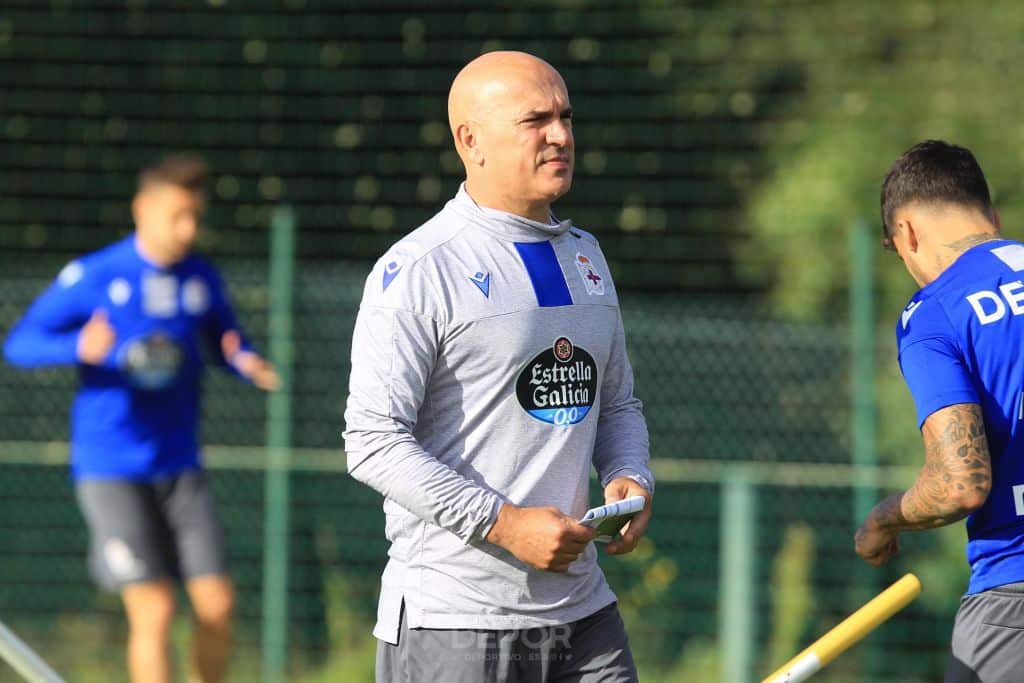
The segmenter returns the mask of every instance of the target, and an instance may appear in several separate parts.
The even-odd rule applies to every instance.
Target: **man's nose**
[[[199,228],[199,219],[195,216],[188,216],[180,219],[178,223],[178,232],[181,239],[188,242],[192,242],[196,238]]]
[[[559,119],[548,126],[547,133],[547,141],[551,144],[561,146],[567,146],[572,139],[572,134],[571,130],[565,121]]]

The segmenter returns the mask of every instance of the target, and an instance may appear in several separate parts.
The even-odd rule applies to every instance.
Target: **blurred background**
[[[375,600],[386,549],[379,496],[346,477],[340,432],[349,370],[350,336],[363,281],[376,257],[454,194],[462,175],[446,126],[446,90],[459,67],[483,51],[518,48],[543,57],[563,72],[576,114],[577,166],[574,188],[556,210],[599,236],[617,281],[640,396],[645,403],[659,488],[650,536],[633,555],[601,561],[620,599],[643,680],[747,682],[765,676],[907,570],[922,577],[922,597],[814,680],[924,682],[942,678],[955,608],[967,582],[963,526],[905,536],[901,556],[885,569],[871,569],[854,556],[851,535],[880,495],[910,485],[922,455],[912,407],[895,362],[894,322],[914,287],[898,259],[879,248],[878,188],[890,161],[921,138],[939,137],[970,147],[985,169],[1008,236],[1021,238],[1024,134],[1012,81],[1024,55],[1024,5],[1014,2],[772,0],[687,2],[588,0],[470,2],[279,0],[2,0],[0,24],[0,332],[5,332],[66,262],[130,232],[129,202],[139,166],[163,153],[189,149],[204,154],[216,170],[201,250],[221,265],[243,322],[261,348],[293,349],[293,390],[275,403],[223,376],[208,376],[203,437],[242,599],[233,681],[371,681]],[[87,537],[67,477],[68,408],[75,380],[73,369],[27,373],[0,366],[0,617],[71,681],[123,681],[124,621],[119,604],[89,583],[85,561]]]

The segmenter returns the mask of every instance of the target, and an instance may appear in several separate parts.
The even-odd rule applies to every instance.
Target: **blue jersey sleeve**
[[[979,403],[980,399],[969,372],[964,363],[962,351],[947,317],[940,304],[933,299],[908,306],[898,326],[899,361],[901,369],[916,406],[919,428],[930,415],[941,408],[960,403]]]
[[[204,320],[203,333],[208,346],[211,350],[218,365],[238,375],[236,370],[224,355],[222,347],[222,339],[224,334],[229,331],[235,331],[241,336],[241,350],[252,350],[251,345],[237,321],[235,314],[230,302],[226,287],[222,279],[214,268],[210,267],[207,276],[211,295],[210,308]]]
[[[90,281],[81,262],[75,261],[66,266],[58,277],[30,306],[24,315],[15,325],[7,336],[4,346],[4,355],[8,362],[17,366],[28,368],[52,365],[77,364],[77,338],[82,325],[88,320],[97,304]]]

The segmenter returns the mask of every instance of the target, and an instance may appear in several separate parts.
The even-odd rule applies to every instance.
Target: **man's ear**
[[[919,246],[919,241],[915,226],[909,217],[905,216],[897,220],[897,230],[906,232],[905,239],[908,251],[917,253]]]
[[[483,152],[479,144],[480,140],[473,126],[468,123],[462,123],[456,127],[454,136],[456,144],[463,157],[467,163],[479,166],[483,165],[484,159]]]
[[[142,212],[143,203],[146,201],[142,193],[137,193],[134,197],[131,203],[131,212],[134,224],[137,226]]]

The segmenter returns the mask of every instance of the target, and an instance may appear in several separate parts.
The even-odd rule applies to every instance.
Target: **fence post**
[[[869,224],[861,218],[855,221],[850,234],[850,313],[851,459],[853,466],[853,504],[854,529],[863,521],[878,500],[878,478],[876,444],[875,345],[873,300],[874,284],[874,247]],[[853,557],[859,566],[857,586],[853,594],[854,604],[861,604],[877,592],[877,574],[867,565]],[[877,675],[883,658],[878,646],[870,637],[865,644],[862,667],[869,676]]]
[[[850,240],[850,314],[851,340],[851,452],[854,469],[854,514],[857,525],[865,518],[876,502],[878,485],[877,478],[877,462],[875,446],[876,430],[873,291],[874,287],[873,252],[869,225],[862,219],[855,221]]]
[[[756,496],[750,473],[744,465],[731,465],[725,469],[722,485],[720,524],[720,576],[719,653],[722,663],[722,683],[748,683],[753,680],[753,660],[756,610],[754,584]]]
[[[291,443],[291,412],[293,337],[292,311],[293,297],[295,215],[290,206],[282,205],[274,209],[271,219],[271,239],[269,293],[269,355],[280,376],[281,384],[278,391],[268,394],[267,413],[267,459],[265,475],[265,495],[262,646],[263,659],[262,680],[266,683],[284,683],[287,663],[288,578],[289,480],[289,450]]]

